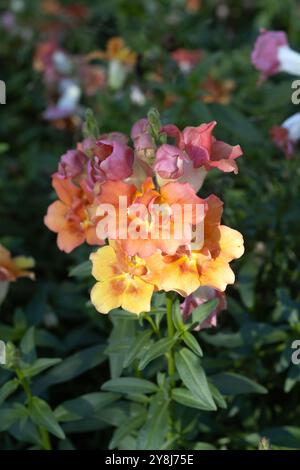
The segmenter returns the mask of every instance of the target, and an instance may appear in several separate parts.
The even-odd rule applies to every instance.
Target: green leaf
[[[60,404],[54,411],[55,416],[58,421],[73,421],[79,419],[91,417],[100,410],[101,410],[109,404],[119,399],[121,395],[113,393],[97,392],[83,395],[71,400],[68,400]]]
[[[175,303],[174,304],[172,315],[173,319],[173,322],[177,331],[183,331],[185,328],[185,326],[180,308],[180,304],[179,299],[176,299]]]
[[[137,326],[135,322],[123,317],[116,316],[114,311],[110,316],[113,324],[113,328],[109,340],[109,346],[125,341],[129,345],[135,336]],[[112,378],[116,378],[120,376],[124,367],[124,363],[126,355],[123,350],[118,353],[110,353],[109,356],[110,369]],[[134,319],[138,318],[138,316],[134,314]],[[124,311],[123,314],[127,314]]]
[[[102,390],[120,393],[153,393],[157,391],[157,385],[147,380],[138,378],[122,377],[114,379],[108,381],[101,386]]]
[[[163,393],[158,393],[152,400],[149,409],[146,422],[142,429],[138,432],[137,449],[140,450],[158,450],[163,448],[169,428],[169,402]]]
[[[255,289],[256,279],[260,268],[259,264],[256,259],[253,255],[249,255],[239,270],[238,277],[237,287],[239,291],[242,300],[246,307],[250,309],[254,307],[255,299]]]
[[[22,367],[22,371],[24,375],[28,377],[32,377],[37,375],[47,369],[57,364],[62,362],[62,359],[58,358],[38,358],[33,364]]]
[[[146,413],[147,412],[143,411],[136,416],[134,416],[126,420],[120,427],[116,429],[109,444],[109,449],[111,450],[117,447],[120,442],[133,431],[136,429],[140,428],[144,422],[146,417]]]
[[[90,260],[88,260],[70,269],[69,274],[70,277],[85,278],[91,276],[92,266],[92,264]]]
[[[140,369],[138,370],[143,370],[150,362],[164,354],[168,352],[175,343],[177,341],[177,337],[172,337],[174,338],[165,338],[161,339],[152,345],[151,348],[147,349],[142,357],[138,367]]]
[[[118,341],[110,341],[110,343],[105,349],[103,354],[110,355],[123,353],[121,354],[124,355],[128,352],[129,346],[128,338],[124,338]]]
[[[197,340],[192,334],[187,331],[185,331],[182,335],[181,337],[186,345],[190,349],[196,354],[201,357],[203,356],[203,353],[201,348]]]
[[[101,364],[105,360],[105,356],[103,354],[103,346],[96,345],[85,349],[70,356],[65,359],[59,364],[55,366],[43,376],[37,380],[34,387],[34,391],[39,392],[43,390],[51,385],[66,382]]]
[[[193,446],[193,450],[197,451],[198,450],[216,450],[216,447],[208,443],[202,442],[198,442]]]
[[[19,385],[19,383],[18,379],[12,379],[4,384],[0,389],[0,406],[6,399],[6,398],[15,392]]]
[[[128,351],[126,357],[124,361],[124,367],[128,367],[139,355],[147,343],[152,334],[152,331],[145,331],[139,335],[133,340],[128,349]]]
[[[22,353],[22,359],[26,362],[31,362],[35,360],[36,359],[35,340],[35,329],[34,327],[30,327],[25,334],[22,339],[20,345],[20,349]]]
[[[195,308],[192,312],[192,324],[200,324],[207,319],[207,317],[211,314],[218,304],[218,299],[212,299],[202,304]]]
[[[250,143],[254,141],[258,143],[264,143],[262,134],[258,128],[252,122],[249,118],[245,116],[235,107],[229,105],[227,106],[223,106],[219,104],[214,103],[210,105],[216,120],[222,122],[223,126],[229,130],[233,134],[235,138],[239,138],[239,143],[242,140]],[[230,142],[231,144],[235,144],[235,142]]]
[[[267,389],[248,378],[238,374],[232,373],[222,373],[211,376],[210,378],[213,383],[223,395],[233,395],[253,393],[265,394],[268,393]]]
[[[47,430],[54,435],[60,439],[65,439],[65,435],[62,429],[58,423],[52,410],[48,404],[43,400],[37,397],[33,397],[30,404],[30,414],[33,421],[36,425],[41,427]]]
[[[22,405],[18,403],[10,407],[7,407],[0,409],[0,432],[6,431],[7,430],[17,421],[23,417],[28,415],[28,412],[26,408]]]
[[[300,382],[300,367],[293,364],[290,368],[287,375],[284,385],[284,391],[287,393],[289,393],[293,388],[296,384],[296,383]]]
[[[223,409],[227,409],[227,403],[225,399],[217,388],[210,382],[209,383],[209,387],[214,400],[217,405],[218,406]]]
[[[172,399],[178,403],[179,403],[185,406],[198,409],[207,411],[211,411],[216,410],[215,406],[208,403],[206,399],[199,398],[194,396],[189,390],[183,387],[179,388],[174,388],[172,391]]]
[[[9,148],[9,145],[6,143],[2,143],[1,141],[0,146],[0,154],[7,152]]]
[[[199,358],[195,354],[189,350],[183,347],[179,352],[175,354],[175,360],[176,368],[178,372],[180,377],[184,384],[190,391],[195,398],[201,400],[208,408],[216,410],[216,406],[213,400],[207,381],[205,373],[202,367],[201,367]]]

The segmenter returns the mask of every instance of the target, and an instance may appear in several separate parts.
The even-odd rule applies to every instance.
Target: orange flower
[[[151,307],[151,299],[155,286],[155,275],[151,275],[149,269],[145,260],[136,256],[130,257],[123,250],[120,244],[111,241],[109,245],[101,248],[96,252],[91,254],[90,258],[93,264],[92,274],[98,282],[93,287],[91,293],[91,300],[97,310],[101,313],[107,313],[111,310],[120,307],[130,312],[137,314],[150,311]]]
[[[56,201],[49,206],[47,213],[44,219],[44,223],[49,229],[58,234],[57,238],[57,242],[59,249],[68,253],[86,241],[91,245],[100,245],[104,243],[102,240],[99,240],[96,234],[96,227],[95,208],[93,204],[94,199],[94,195],[86,189],[84,185],[79,187],[74,185],[71,181],[54,177],[52,181],[53,186],[60,200]]]
[[[201,100],[205,103],[219,103],[225,105],[229,104],[231,100],[231,93],[234,89],[235,85],[234,81],[229,79],[221,81],[222,80],[217,80],[209,76],[201,85],[201,89],[205,91],[202,97],[201,95]]]
[[[229,262],[242,256],[244,251],[242,235],[237,231],[220,224],[223,202],[213,194],[207,198],[208,210],[204,220],[204,243],[201,249],[192,249],[189,247],[181,247],[174,256],[157,256],[150,261],[149,266],[150,270],[155,270],[161,273],[160,277],[159,288],[168,291],[174,290],[184,296],[189,295],[201,286],[206,286],[214,288],[220,291],[225,291],[228,284],[233,284],[235,279],[234,274],[229,265]]]
[[[118,224],[108,228],[106,234],[108,238],[117,240],[121,239],[125,251],[131,256],[137,255],[143,258],[152,255],[159,250],[164,253],[175,254],[179,246],[191,242],[192,233],[187,230],[183,233],[183,223],[178,226],[176,222],[176,216],[180,213],[183,221],[185,207],[191,207],[191,217],[190,224],[199,223],[203,220],[206,204],[204,200],[198,197],[192,187],[187,183],[169,183],[156,190],[151,178],[147,178],[143,184],[140,193],[135,186],[120,182],[108,181],[102,184],[100,195],[97,200],[100,204],[110,204],[116,208]],[[126,196],[126,203],[125,212],[121,207],[119,196]],[[123,231],[118,230],[121,226]]]
[[[28,271],[28,268],[34,267],[35,263],[33,259],[29,257],[19,256],[12,258],[10,252],[6,249],[0,244],[0,282],[9,282],[16,281],[17,278],[22,277],[27,277],[33,280],[36,277],[32,271]]]
[[[107,41],[106,48],[105,52],[100,51],[96,51],[88,55],[89,58],[95,58],[102,59],[110,61],[117,61],[121,62],[126,65],[130,66],[134,66],[136,62],[137,58],[137,54],[126,46],[124,40],[119,37],[112,37]]]

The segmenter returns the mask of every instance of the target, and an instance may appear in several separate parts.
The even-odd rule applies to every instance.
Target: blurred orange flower
[[[33,258],[27,257],[22,256],[12,257],[10,252],[6,249],[0,243],[0,282],[7,281],[9,282],[16,281],[17,278],[22,277],[27,277],[33,280],[35,276],[33,272],[28,270],[29,268],[33,268],[35,264]]]
[[[231,100],[231,93],[235,87],[235,82],[229,79],[225,80],[217,80],[209,76],[206,80],[202,82],[201,86],[201,90],[205,91],[201,97],[201,100],[205,103],[217,103],[225,105],[229,104]]]

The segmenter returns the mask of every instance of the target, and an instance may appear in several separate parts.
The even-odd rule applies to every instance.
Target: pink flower
[[[281,126],[274,126],[270,129],[270,133],[271,139],[276,146],[283,151],[286,157],[286,158],[290,158],[293,156],[295,149],[294,143],[290,140],[288,129],[285,128]]]
[[[163,179],[177,179],[183,175],[183,161],[187,158],[184,153],[178,147],[168,144],[164,144],[160,146],[156,154],[156,158],[154,168],[155,172]]]
[[[153,139],[150,132],[149,122],[146,118],[142,118],[135,123],[132,128],[131,133],[131,137],[133,141],[134,145],[136,151],[141,151],[155,148],[155,143],[154,145]]]
[[[215,327],[217,324],[217,315],[223,310],[227,309],[227,304],[225,294],[214,289],[210,287],[199,287],[197,291],[190,295],[186,297],[184,301],[181,305],[181,309],[184,321],[187,321],[190,316],[195,308],[204,303],[215,298],[219,300],[217,307],[213,310],[209,317],[196,327],[194,331],[199,331],[206,328]]]
[[[92,159],[88,161],[88,165],[87,170],[88,174],[87,181],[89,188],[93,188],[96,183],[102,182],[108,180],[116,181],[125,179],[132,175],[133,157],[133,151],[128,146],[121,142],[117,141],[103,140],[96,141],[96,146],[94,150],[95,153]]]
[[[61,157],[58,168],[58,172],[54,175],[61,179],[70,178],[74,178],[79,175],[83,173],[87,160],[87,156],[79,150],[70,150]]]
[[[292,115],[282,122],[281,126],[273,126],[270,131],[271,138],[274,143],[282,150],[283,150],[287,158],[291,158],[293,156],[295,149],[295,145],[300,139],[300,114],[299,112]]]
[[[126,145],[128,142],[128,136],[123,133],[119,132],[115,131],[117,132],[111,132],[106,134],[102,134],[100,137],[101,140],[107,140],[112,142],[115,141]]]
[[[261,80],[265,80],[269,76],[277,73],[281,70],[281,66],[278,53],[279,53],[279,48],[283,46],[288,46],[288,41],[286,35],[283,31],[272,31],[262,30],[256,41],[251,57],[253,65],[261,72]]]
[[[181,71],[185,73],[190,72],[193,67],[199,63],[202,58],[203,54],[201,50],[192,50],[181,48],[179,48],[171,53],[171,55],[173,59],[177,64],[181,70]]]
[[[202,124],[196,127],[187,127],[181,132],[175,125],[169,125],[163,126],[161,131],[167,134],[168,137],[174,138],[178,151],[166,152],[160,147],[157,152],[159,156],[164,155],[164,168],[157,164],[157,158],[155,167],[156,171],[165,168],[173,169],[173,178],[177,179],[179,174],[181,182],[189,181],[198,192],[203,182],[206,172],[214,168],[220,169],[221,171],[238,173],[238,168],[236,164],[235,159],[242,155],[242,151],[239,145],[232,146],[222,141],[219,141],[213,137],[212,132],[216,124],[215,120],[206,124]],[[181,160],[183,163],[183,168],[181,168]],[[171,162],[173,155],[174,161]],[[161,165],[161,158],[159,162]]]

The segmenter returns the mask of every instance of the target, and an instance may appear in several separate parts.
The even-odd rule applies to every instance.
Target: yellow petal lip
[[[151,309],[151,300],[154,289],[153,285],[147,283],[140,278],[135,275],[129,282],[123,295],[122,302],[122,308],[130,312],[138,315],[143,312],[149,312]]]
[[[111,246],[108,245],[98,249],[96,252],[95,252],[90,255],[90,259],[92,262],[92,274],[97,281],[103,281],[111,278],[117,275],[121,274],[121,271],[118,267],[118,262],[116,254],[114,250]]]
[[[93,287],[91,291],[91,300],[97,311],[101,313],[106,314],[110,311],[121,306],[122,304],[123,293],[126,287],[125,282],[123,286],[121,285],[122,281],[126,281],[124,275],[120,280],[112,279],[105,280],[101,282],[97,282]],[[120,288],[116,289],[115,283],[119,281],[120,283]]]
[[[224,225],[220,225],[220,240],[221,256],[229,262],[242,256],[244,252],[244,242],[242,234],[236,230],[230,228]]]

